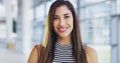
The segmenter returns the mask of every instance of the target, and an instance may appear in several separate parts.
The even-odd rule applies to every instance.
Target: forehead
[[[55,11],[55,15],[58,15],[67,13],[71,13],[70,9],[68,9],[68,7],[64,5],[57,7]]]

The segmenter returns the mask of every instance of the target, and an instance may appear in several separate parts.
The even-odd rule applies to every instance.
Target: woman
[[[73,6],[69,1],[63,0],[56,0],[51,6],[49,11],[48,18],[46,24],[46,32],[44,42],[44,44],[42,45],[35,46],[32,51],[28,60],[28,63],[98,63],[97,59],[97,55],[95,50],[94,49],[87,46],[84,46],[82,43],[80,35],[79,21],[78,17],[75,12],[75,10]]]

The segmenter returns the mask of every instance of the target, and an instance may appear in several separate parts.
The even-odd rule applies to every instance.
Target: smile
[[[61,32],[65,32],[68,28],[69,27],[64,27],[57,29]]]

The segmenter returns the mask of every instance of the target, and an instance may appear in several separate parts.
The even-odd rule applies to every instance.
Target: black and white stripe
[[[56,43],[55,50],[55,57],[53,63],[75,63],[75,59],[73,55],[72,54],[72,45],[61,45],[58,43]]]

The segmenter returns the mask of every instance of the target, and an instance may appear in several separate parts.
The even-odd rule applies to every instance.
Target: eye
[[[63,18],[69,18],[71,16],[66,16]]]
[[[53,20],[59,19],[60,18],[54,17],[53,16]]]
[[[54,16],[53,19],[54,20],[56,20],[60,18],[58,16]]]

